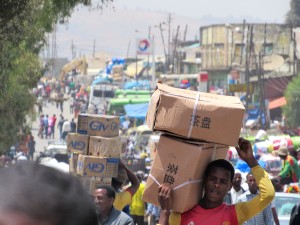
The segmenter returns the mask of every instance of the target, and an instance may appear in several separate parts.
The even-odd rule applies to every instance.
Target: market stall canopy
[[[125,112],[126,112],[126,116],[130,118],[134,118],[138,119],[145,120],[146,115],[148,110],[148,107],[149,103],[142,103],[138,104],[128,104],[124,106]]]
[[[269,107],[267,108],[272,109],[273,109],[284,106],[287,103],[285,97],[281,97],[279,98],[278,98],[274,100],[269,102]]]

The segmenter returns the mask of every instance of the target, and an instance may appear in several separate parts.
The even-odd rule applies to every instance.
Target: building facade
[[[221,24],[206,26],[200,28],[200,41],[202,56],[202,70],[208,71],[209,75],[208,91],[216,89],[223,89],[225,93],[229,93],[229,84],[244,84],[247,82],[252,82],[254,86],[258,79],[257,76],[261,66],[265,74],[273,74],[274,77],[283,76],[289,76],[294,73],[292,63],[294,61],[292,36],[292,32],[291,28],[283,24]],[[241,89],[246,86],[239,85]]]

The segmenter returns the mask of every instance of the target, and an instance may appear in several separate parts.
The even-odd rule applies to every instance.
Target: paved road
[[[70,121],[73,117],[74,115],[70,113],[69,106],[69,102],[67,101],[64,102],[63,113],[62,114],[58,107],[57,109],[55,103],[51,104],[52,103],[49,104],[45,107],[43,107],[43,112],[44,114],[48,114],[50,116],[49,117],[54,115],[52,114],[56,114],[57,119],[55,127],[55,132],[54,139],[50,138],[46,139],[45,138],[43,139],[39,137],[38,136],[39,122],[39,118],[36,119],[32,126],[32,133],[35,139],[36,143],[36,151],[35,155],[36,157],[39,153],[45,149],[43,148],[48,146],[48,141],[58,141],[60,140],[59,135],[59,130],[57,129],[57,125],[60,115],[61,114],[65,117],[64,118],[69,120]]]

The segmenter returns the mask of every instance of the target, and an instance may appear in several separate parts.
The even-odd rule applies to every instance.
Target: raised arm
[[[129,180],[131,184],[131,186],[130,186],[125,190],[129,192],[130,192],[131,196],[133,196],[135,194],[139,187],[140,183],[139,179],[137,177],[124,163],[120,160],[119,164],[121,168],[124,168],[127,174]]]
[[[258,164],[257,160],[254,158],[251,143],[243,138],[240,138],[238,147],[236,149],[240,157],[249,165],[258,185],[259,191],[260,191],[258,195],[250,201],[246,202],[238,203],[235,205],[239,224],[241,224],[248,220],[260,212],[270,204],[273,199],[275,195],[275,191],[266,171],[261,167]]]

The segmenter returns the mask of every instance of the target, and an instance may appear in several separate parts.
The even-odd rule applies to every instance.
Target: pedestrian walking
[[[76,133],[76,125],[77,127],[75,120],[74,122],[74,118],[73,117],[70,123],[71,129],[71,133]]]
[[[27,144],[28,151],[29,161],[33,161],[34,157],[35,147],[36,143],[32,134],[33,133],[29,133],[28,137]]]
[[[67,120],[69,119],[66,119],[63,124],[62,129],[62,140],[66,141],[65,140],[67,135],[71,130],[71,126],[70,121]]]
[[[58,122],[57,127],[59,130],[60,136],[60,140],[63,140],[62,136],[63,132],[62,130],[64,122],[65,121],[63,116],[61,115],[60,114],[60,118]]]
[[[49,136],[51,139],[51,136],[54,140],[55,134],[54,136],[55,132],[55,128],[56,122],[57,119],[55,114],[53,114],[53,116],[49,118],[49,122],[50,132]]]
[[[44,116],[45,115],[41,114],[39,120],[39,126],[38,137],[42,138],[43,140],[44,125]]]
[[[44,118],[44,127],[45,137],[47,140],[48,136],[48,130],[49,124],[48,115],[45,115]]]

